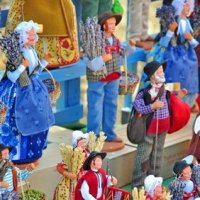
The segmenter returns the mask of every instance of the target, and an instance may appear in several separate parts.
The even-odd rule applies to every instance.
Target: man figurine
[[[88,82],[87,101],[88,106],[87,125],[87,132],[93,131],[98,137],[101,130],[104,132],[106,137],[107,137],[106,141],[111,142],[116,142],[121,143],[122,139],[118,137],[114,131],[114,126],[116,121],[117,107],[117,101],[119,84],[120,72],[120,41],[116,38],[114,34],[116,26],[121,22],[122,16],[119,14],[115,14],[110,11],[108,11],[99,16],[99,23],[105,35],[105,54],[97,57],[91,60],[87,56],[84,60],[87,66],[87,78]],[[128,44],[127,49],[129,54],[135,52],[135,47],[131,48]],[[132,40],[128,43],[133,46],[136,43]]]
[[[88,170],[86,174],[80,179],[79,180],[76,186],[75,193],[75,199],[77,200],[81,200],[85,199],[90,200],[103,200],[103,198],[105,194],[105,190],[107,186],[116,185],[117,183],[117,179],[111,176],[106,175],[105,171],[102,168],[102,161],[105,157],[107,153],[102,153],[94,151],[93,151],[86,160],[83,165],[83,170]]]
[[[166,134],[169,130],[172,133],[182,128],[188,121],[190,116],[187,112],[189,110],[189,106],[178,98],[171,92],[167,91],[164,84],[165,80],[165,73],[164,75],[165,66],[156,61],[152,61],[144,66],[144,71],[147,76],[146,81],[150,81],[149,85],[138,93],[133,104],[135,110],[143,115],[146,114],[151,113],[146,122],[146,134],[143,141],[137,146],[137,153],[134,168],[132,184],[133,187],[138,187],[142,186],[145,178],[149,174],[159,176],[161,168],[162,156]],[[178,97],[183,97],[187,92],[184,88],[178,92]],[[177,117],[182,119],[175,122]],[[168,109],[170,104],[170,110]]]
[[[0,199],[11,199],[16,200],[18,199],[17,190],[17,184],[20,180],[20,177],[23,181],[24,180],[29,177],[30,174],[32,174],[31,172],[34,168],[35,170],[36,164],[34,163],[28,164],[26,168],[27,169],[21,170],[13,165],[9,159],[9,153],[11,152],[12,148],[12,147],[5,146],[4,144],[0,144]]]

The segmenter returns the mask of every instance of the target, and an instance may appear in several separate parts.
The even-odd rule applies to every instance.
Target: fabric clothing
[[[113,139],[117,137],[115,132],[114,131],[114,126],[116,121],[117,107],[117,101],[119,84],[119,80],[114,80],[116,81],[104,82],[88,82],[87,99],[88,104],[87,125],[87,132],[94,131],[94,133],[98,136],[101,130],[104,131],[108,141]]]
[[[98,16],[107,11],[111,11],[112,5],[112,0],[82,0],[82,18],[84,22],[88,17],[91,17]]]
[[[110,183],[107,181],[107,177],[104,170],[102,169],[101,169],[97,172],[90,170],[78,181],[75,191],[75,199],[77,200],[81,200],[85,199],[90,200],[103,200],[105,190],[108,184],[109,187]]]
[[[145,141],[137,145],[137,153],[136,158],[134,164],[134,168],[132,182],[132,188],[137,187],[143,186],[144,180],[145,179],[147,175],[151,174],[155,176],[160,176],[162,159],[162,155],[166,136],[166,132],[162,132],[164,133],[156,134],[146,135],[144,140]]]
[[[97,71],[100,73],[96,73],[95,71],[92,71],[88,66],[87,69],[87,80],[90,81],[95,81],[93,82],[99,81],[114,72],[118,72],[116,73],[120,74],[120,52],[119,54],[120,43],[118,39],[113,35],[113,43],[111,46],[108,40],[106,38],[106,48],[108,52],[106,53],[111,53],[112,55],[112,60],[109,61],[105,63],[99,63],[100,67],[102,64],[102,69]],[[103,68],[106,67],[106,70],[104,74]],[[113,46],[114,50],[110,50]],[[119,76],[118,77],[119,79]]]
[[[15,74],[7,69],[7,78],[0,82],[0,101],[4,103],[8,108],[5,121],[0,127],[0,142],[8,146],[13,146],[14,148],[10,155],[13,162],[16,163],[24,163],[33,161],[39,159],[42,155],[42,150],[46,147],[47,143],[47,137],[49,128],[55,121],[47,89],[41,80],[39,80],[39,75],[47,63],[46,61],[40,62],[34,49],[33,48],[29,49],[23,48],[22,50],[24,58],[28,59],[31,62],[27,70],[29,76],[30,82],[29,86],[21,87],[19,81],[20,73]],[[21,69],[17,69],[15,70],[22,73]]]
[[[13,185],[13,177],[12,170],[10,167],[5,174],[3,180],[4,181],[8,183],[9,185],[9,187],[7,188],[0,188],[0,194],[7,193],[5,192],[10,192],[14,190]],[[21,170],[19,168],[15,167],[15,169],[17,172],[17,178],[19,183],[20,179],[21,176],[22,180],[24,180],[28,178],[32,173],[33,172],[29,172],[27,169]]]
[[[142,39],[144,40],[148,38],[148,19],[150,2],[152,1],[148,0],[128,0],[128,20],[127,25],[128,35],[128,39],[135,39],[136,41],[140,41],[138,40]]]

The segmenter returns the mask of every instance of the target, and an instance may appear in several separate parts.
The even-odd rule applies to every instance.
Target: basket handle
[[[125,48],[124,50],[124,67],[125,81],[125,94],[127,92],[128,86],[128,78],[127,65],[127,53]]]
[[[51,72],[45,67],[44,70],[46,70],[48,74],[49,74],[53,81],[54,87],[55,90],[56,88],[56,82]]]

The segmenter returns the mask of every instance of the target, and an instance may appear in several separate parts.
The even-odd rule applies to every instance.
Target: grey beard
[[[164,83],[166,81],[165,77],[162,78],[157,76],[155,78],[156,82],[160,83]]]

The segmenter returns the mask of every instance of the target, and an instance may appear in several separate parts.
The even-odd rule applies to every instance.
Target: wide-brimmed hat
[[[154,61],[147,63],[144,68],[144,72],[147,76],[147,79],[146,77],[145,81],[149,81],[151,76],[153,75],[160,66],[162,66],[164,71],[165,71],[166,67],[166,63],[162,63],[162,64],[157,61]]]
[[[73,131],[72,136],[72,142],[73,148],[76,148],[77,146],[78,141],[81,139],[85,139],[86,143],[87,144],[89,140],[89,134],[87,133],[84,134],[82,131],[76,130],[77,131]]]
[[[100,23],[101,29],[103,25],[107,19],[114,17],[116,20],[116,24],[117,26],[120,22],[122,18],[122,15],[118,14],[114,14],[112,11],[108,11],[103,13],[99,16],[98,21],[99,25]]]
[[[160,184],[162,185],[163,179],[162,177],[156,177],[153,175],[149,175],[145,178],[144,183],[144,187],[146,192],[152,197],[153,197],[153,193],[157,185]]]
[[[9,149],[9,152],[11,152],[13,148],[12,146],[7,146],[2,143],[0,143],[0,152],[4,150],[5,149]]]
[[[182,172],[186,167],[190,166],[192,166],[185,161],[187,160],[179,160],[181,161],[176,161],[174,166],[173,169],[174,174],[178,177],[180,176]]]
[[[89,156],[85,161],[83,165],[83,169],[86,170],[90,170],[90,165],[92,161],[92,159],[93,161],[95,157],[99,156],[103,159],[102,160],[106,157],[107,154],[102,152],[92,151]]]

